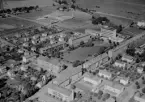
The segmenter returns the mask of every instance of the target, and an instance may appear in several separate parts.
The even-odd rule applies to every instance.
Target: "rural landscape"
[[[0,102],[145,102],[145,0],[0,0]]]

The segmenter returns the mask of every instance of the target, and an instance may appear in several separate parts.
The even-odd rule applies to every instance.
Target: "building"
[[[32,60],[36,59],[36,54],[34,53],[25,52],[23,57],[22,58],[22,62],[26,63],[30,61],[34,61]]]
[[[85,83],[89,83],[92,87],[95,87],[99,85],[103,80],[100,78],[96,76],[92,76],[88,74],[85,74],[83,80]]]
[[[63,101],[64,102],[69,102],[73,100],[74,100],[74,92],[71,90],[69,90],[65,88],[60,87],[54,84],[49,84],[48,86],[47,84],[48,90],[48,95],[53,96],[58,99]]]
[[[141,27],[145,27],[145,21],[138,21],[137,24],[137,26]]]
[[[137,67],[137,72],[141,74],[142,73],[143,73],[144,68],[142,67]]]
[[[140,55],[144,53],[144,49],[140,48],[135,48],[135,54],[140,54]]]
[[[70,46],[75,45],[79,45],[81,41],[87,42],[91,37],[91,35],[89,34],[82,34],[78,33],[79,35],[75,35],[69,38],[68,42]],[[77,33],[76,33],[76,34],[77,34]]]
[[[101,30],[101,34],[99,34],[103,37],[108,37],[106,38],[114,37],[115,39],[116,35],[116,29],[107,27],[102,27]]]
[[[116,42],[120,43],[124,41],[124,38],[118,37],[116,35],[116,29],[112,28],[109,28],[107,25],[106,27],[102,27],[101,30],[101,31],[100,35],[102,39],[107,40],[111,40],[112,42]]]
[[[124,61],[129,62],[127,63],[132,63],[134,60],[135,59],[131,56],[127,55],[123,55],[121,60]]]
[[[0,73],[3,74],[1,73],[6,73],[7,71],[7,70],[6,66],[0,66]]]
[[[103,90],[107,93],[111,94],[113,96],[118,97],[124,90],[125,89],[123,85],[112,82],[108,81],[106,81],[106,83],[104,85]]]
[[[126,63],[118,60],[116,62],[115,60],[114,66],[116,67],[125,68],[126,67]]]
[[[121,77],[120,78],[119,82],[124,85],[127,85],[129,82],[129,78]]]
[[[100,33],[102,32],[91,29],[85,29],[85,34],[89,34],[93,36],[100,36]]]
[[[106,102],[115,102],[115,99],[114,98],[110,98],[105,101]]]
[[[143,95],[139,92],[137,92],[134,97],[134,101],[135,100],[138,102],[145,102],[145,95],[143,93]]]
[[[111,79],[112,75],[111,73],[105,70],[99,70],[98,76],[99,75],[101,77],[108,78],[106,79]]]
[[[50,59],[46,57],[42,56],[41,56],[37,58],[37,64],[39,67],[44,69],[45,70],[52,72],[56,74],[60,72],[62,68],[61,63],[59,60],[60,59]]]

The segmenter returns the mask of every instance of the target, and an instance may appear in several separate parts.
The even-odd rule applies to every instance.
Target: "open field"
[[[94,7],[97,11],[107,13],[114,14],[127,17],[131,18],[140,19],[141,15],[142,17],[145,11],[144,10],[145,7],[139,5],[135,5],[127,3],[121,2],[114,2],[114,0],[108,0],[110,1],[106,0],[88,0],[90,1],[86,0],[80,0],[77,2],[77,3],[81,6],[79,7],[90,8],[94,9]],[[95,8],[95,6],[100,6],[100,8]],[[130,13],[131,12],[133,13]]]
[[[51,6],[47,7],[43,7],[41,11],[33,11],[29,13],[26,13],[18,15],[20,17],[26,18],[29,19],[34,20],[38,19],[38,18],[49,14],[56,10],[56,8]]]
[[[0,24],[0,29],[14,29],[16,27],[11,25],[6,24]]]
[[[133,28],[129,27],[129,28],[123,30],[123,31],[120,33],[124,35],[135,36],[142,33],[144,30],[139,29],[137,28]]]
[[[19,19],[14,17],[10,17],[12,18],[8,18],[4,19],[0,18],[0,29],[2,29],[4,30],[0,32],[5,33],[6,33],[17,30],[21,29],[22,27],[26,28],[24,27],[35,26],[41,26],[39,24],[32,22],[24,20]]]
[[[18,27],[22,26],[22,25],[27,27],[28,26],[34,26],[32,25],[38,26],[39,24],[25,20],[20,19],[13,17],[9,17],[11,18],[1,19],[0,17],[0,24],[5,24],[12,25]]]

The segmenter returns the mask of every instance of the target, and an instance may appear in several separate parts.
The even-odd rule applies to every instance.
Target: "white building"
[[[106,79],[111,79],[112,75],[111,73],[105,70],[99,70],[98,76],[99,75],[101,77],[108,78]]]
[[[125,68],[126,67],[126,63],[118,60],[114,63],[114,66],[122,68]]]
[[[71,90],[69,90],[65,88],[60,87],[54,84],[50,84],[46,87],[48,87],[48,94],[51,96],[55,96],[56,98],[65,102],[69,102],[73,100],[74,100],[74,92]]]
[[[89,74],[85,74],[83,80],[85,82],[90,84],[94,87],[98,86],[102,81],[103,80],[96,76],[90,76]]]
[[[127,78],[121,77],[120,80],[119,80],[121,84],[126,85],[129,83],[129,78]]]
[[[125,88],[124,89],[123,85],[115,83],[109,81],[105,83],[104,87],[104,91],[107,93],[111,94],[113,96],[117,97],[123,92]]]
[[[134,99],[135,100],[138,102],[145,102],[145,95],[142,95],[142,94],[138,92],[138,93],[135,94]]]
[[[145,21],[138,21],[137,24],[139,27],[145,27]]]
[[[143,67],[137,67],[137,72],[141,74],[142,72],[143,74]]]
[[[122,57],[122,61],[127,61],[125,62],[132,63],[134,60],[135,59],[131,56],[127,55],[123,55]]]

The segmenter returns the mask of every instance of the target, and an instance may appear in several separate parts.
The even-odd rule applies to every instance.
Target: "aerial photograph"
[[[0,102],[145,102],[145,0],[0,0]]]

